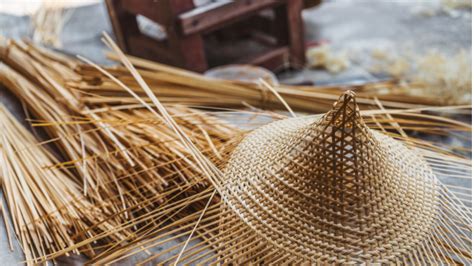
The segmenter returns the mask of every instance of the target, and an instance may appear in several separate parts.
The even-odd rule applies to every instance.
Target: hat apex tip
[[[352,90],[346,90],[333,105],[333,110],[338,109],[342,108],[340,107],[345,107],[347,104],[352,103],[354,106],[354,110],[355,108],[357,112],[358,110],[358,109],[356,101],[356,93]]]
[[[344,100],[355,100],[356,96],[356,93],[352,90],[346,90],[343,94],[341,98],[344,98]]]

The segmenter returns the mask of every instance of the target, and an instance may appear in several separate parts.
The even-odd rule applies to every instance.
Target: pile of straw
[[[114,52],[111,57],[121,61],[125,66],[104,68],[84,59],[87,64],[27,43],[11,41],[0,49],[0,82],[24,102],[35,118],[32,124],[43,128],[52,139],[39,143],[25,132],[21,133],[30,148],[26,148],[17,141],[6,138],[0,150],[14,152],[17,160],[2,161],[2,169],[16,168],[15,172],[2,174],[2,185],[14,223],[25,225],[15,228],[15,233],[24,247],[27,263],[44,262],[72,252],[86,253],[92,263],[100,264],[118,262],[141,253],[145,258],[140,262],[179,263],[206,263],[227,261],[246,249],[252,250],[246,262],[289,262],[290,258],[283,252],[267,248],[246,237],[251,232],[239,226],[238,220],[228,209],[223,207],[218,183],[231,152],[247,132],[219,118],[237,113],[268,117],[277,121],[285,116],[252,108],[248,111],[238,111],[230,108],[246,106],[281,108],[285,106],[315,113],[329,108],[343,90],[336,87],[319,88],[282,86],[270,88],[257,84],[209,80],[197,74],[123,55],[108,37],[105,41]],[[359,104],[375,109],[362,111],[361,115],[368,127],[399,140],[420,151],[437,174],[463,180],[469,177],[471,162],[465,155],[465,149],[415,137],[417,133],[435,136],[443,136],[454,133],[454,137],[464,138],[464,132],[470,132],[471,126],[461,122],[424,113],[428,111],[466,112],[466,107],[426,107],[437,103],[436,99],[414,97],[398,94],[398,84],[378,83],[354,87],[360,97]],[[47,205],[16,201],[20,190],[43,190],[45,185],[40,183],[18,188],[9,187],[6,180],[33,180],[32,171],[38,171],[38,182],[48,179],[51,183],[60,178],[64,183],[32,199],[41,202],[53,198]],[[25,130],[4,116],[0,116],[0,124],[9,125],[19,132]],[[54,144],[60,154],[60,160],[48,153],[44,144]],[[453,186],[448,191],[463,196],[469,189]],[[174,245],[157,252],[152,252],[153,248],[170,243]],[[26,160],[39,167],[28,169],[20,166]],[[12,211],[20,205],[28,212],[28,216]],[[77,222],[70,221],[71,217],[80,217]],[[24,239],[23,235],[30,235],[32,240]],[[471,199],[463,197],[468,205]]]
[[[43,127],[52,138],[46,142],[56,144],[65,162],[53,162],[45,166],[54,171],[65,169],[73,173],[72,180],[80,187],[79,192],[107,217],[103,219],[117,227],[121,224],[133,222],[135,216],[154,210],[163,200],[161,192],[166,189],[181,188],[195,183],[205,187],[206,182],[200,175],[200,169],[189,160],[186,148],[178,142],[174,132],[147,110],[139,108],[122,109],[104,107],[92,110],[89,106],[80,104],[80,97],[76,96],[74,91],[64,86],[67,80],[81,79],[73,70],[77,61],[20,43],[11,43],[7,56],[2,59],[5,63],[0,64],[0,81],[24,102],[38,120],[33,121],[33,125]],[[228,148],[238,136],[240,132],[230,125],[197,109],[174,105],[168,110],[181,127],[207,156],[215,158],[215,162],[223,161]],[[44,256],[45,251],[55,252],[59,249],[47,249],[48,244],[42,241],[35,241],[34,252],[26,253],[28,261]],[[109,237],[114,241],[123,241],[126,235],[132,235],[135,228],[127,227],[126,232],[117,232]],[[105,230],[98,230],[103,226],[99,223],[89,223],[98,233],[113,232],[110,227]],[[82,242],[79,237],[76,241],[69,241],[68,246]],[[139,213],[133,210],[137,205],[142,208]],[[93,237],[96,233],[88,232],[88,237]],[[17,64],[20,62],[31,62],[31,64]],[[143,201],[149,202],[142,206]]]
[[[56,157],[44,147],[40,145],[32,134],[25,128],[10,114],[6,108],[0,105],[0,145],[1,149],[0,160],[0,167],[2,175],[2,186],[10,213],[14,217],[13,226],[27,258],[42,257],[51,252],[58,252],[88,237],[83,235],[76,235],[93,224],[99,223],[98,230],[103,232],[115,228],[112,224],[104,220],[108,217],[96,206],[82,196],[80,185],[74,180],[73,175],[68,169],[46,169],[48,167],[59,163]],[[87,254],[87,245],[83,250]],[[75,253],[79,254],[79,250],[75,249]]]

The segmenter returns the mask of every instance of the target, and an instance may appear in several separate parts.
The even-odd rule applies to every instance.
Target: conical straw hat
[[[346,92],[328,113],[321,117],[292,118],[272,123],[249,134],[235,150],[226,169],[222,196],[225,202],[254,233],[277,248],[309,261],[322,261],[332,263],[350,263],[399,261],[405,256],[412,256],[422,241],[429,237],[438,210],[438,182],[427,163],[416,151],[389,137],[368,128],[360,116],[353,92]]]

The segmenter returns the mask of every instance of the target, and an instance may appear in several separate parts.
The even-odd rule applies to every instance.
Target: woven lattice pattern
[[[251,133],[235,150],[226,170],[226,179],[223,189],[223,198],[229,208],[261,239],[293,256],[307,260],[333,263],[390,262],[400,261],[413,255],[422,241],[428,237],[438,211],[438,185],[435,177],[425,161],[417,153],[391,138],[369,129],[361,119],[353,93],[346,93],[325,116],[319,119],[309,117],[288,119],[270,124]]]

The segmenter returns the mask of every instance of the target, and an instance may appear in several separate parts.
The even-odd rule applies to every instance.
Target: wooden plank
[[[221,27],[225,25],[252,15],[255,15],[255,12],[280,4],[287,1],[277,0],[238,0],[232,1],[228,0],[226,1],[219,1],[215,3],[196,8],[192,10],[179,15],[177,22],[181,29],[181,33],[184,35],[194,34],[209,31],[217,27]]]

